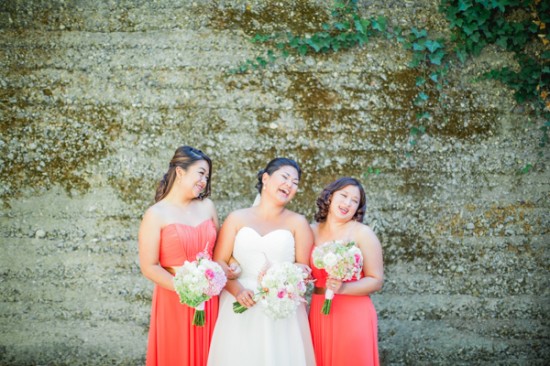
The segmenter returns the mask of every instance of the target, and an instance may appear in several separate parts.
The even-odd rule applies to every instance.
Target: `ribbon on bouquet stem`
[[[327,315],[330,313],[331,306],[332,304],[332,300],[334,297],[334,292],[330,289],[327,288],[325,294],[325,300],[323,304],[322,310],[322,314]]]

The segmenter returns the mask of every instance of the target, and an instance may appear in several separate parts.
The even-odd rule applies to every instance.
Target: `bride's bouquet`
[[[363,258],[360,250],[353,241],[345,243],[344,241],[331,241],[315,248],[312,254],[314,265],[320,269],[324,269],[327,273],[329,278],[344,281],[348,281],[354,278],[359,278],[362,270],[363,262]],[[325,294],[325,300],[322,309],[322,313],[326,315],[330,313],[331,306],[334,295],[333,291],[327,288]]]
[[[206,250],[197,255],[197,260],[192,262],[187,261],[177,270],[173,280],[174,287],[179,297],[181,303],[189,306],[195,308],[195,311],[192,324],[196,326],[204,326],[205,322],[204,302],[208,300],[213,296],[219,295],[226,283],[227,279],[223,270],[220,265],[210,259]]]
[[[278,319],[285,318],[294,313],[301,302],[305,302],[303,296],[306,291],[308,274],[292,263],[288,262],[280,262],[282,263],[266,264],[261,272],[258,279],[259,285],[259,290],[254,297],[254,301],[259,302],[262,306],[265,314],[274,319]],[[233,309],[235,313],[242,313],[248,309],[237,301],[233,303]]]

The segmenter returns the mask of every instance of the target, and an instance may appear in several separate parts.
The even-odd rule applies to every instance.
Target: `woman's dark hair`
[[[322,222],[326,221],[333,194],[347,186],[355,186],[359,189],[360,195],[360,199],[358,207],[353,219],[359,222],[362,222],[366,209],[366,197],[364,189],[360,182],[354,178],[348,177],[343,177],[327,185],[323,190],[317,199],[316,204],[318,208],[317,212],[314,217],[316,222]]]
[[[170,191],[176,179],[176,168],[179,167],[185,171],[196,162],[203,160],[207,162],[209,167],[208,178],[204,191],[199,195],[198,199],[204,199],[210,195],[211,185],[212,162],[208,156],[200,150],[187,146],[182,146],[177,148],[169,164],[169,167],[167,172],[159,183],[157,189],[155,197],[155,202],[162,200]]]
[[[271,176],[274,172],[278,170],[284,166],[290,166],[296,169],[298,173],[298,179],[300,179],[302,173],[300,168],[298,164],[294,160],[287,158],[278,157],[270,161],[265,168],[260,170],[257,175],[258,181],[256,187],[261,195],[263,186],[262,177],[264,173],[266,173]]]

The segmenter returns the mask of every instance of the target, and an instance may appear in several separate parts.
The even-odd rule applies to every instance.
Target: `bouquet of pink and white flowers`
[[[359,278],[362,270],[363,262],[363,258],[360,249],[356,246],[354,242],[335,241],[331,241],[315,248],[312,254],[314,265],[320,269],[324,269],[327,273],[329,278],[344,281],[348,281],[354,278]],[[323,314],[329,314],[334,294],[332,290],[326,288],[325,295],[325,300],[322,309]]]
[[[280,262],[282,263],[269,264],[264,267],[265,269],[261,271],[258,279],[259,285],[259,290],[254,297],[254,301],[259,302],[262,306],[265,314],[274,319],[278,319],[285,318],[294,313],[301,302],[306,302],[303,297],[307,288],[307,278],[310,276],[300,268],[294,264],[289,262]],[[233,309],[235,313],[242,313],[248,309],[237,302],[233,302]]]
[[[205,322],[204,302],[208,300],[213,296],[219,295],[226,283],[227,279],[225,274],[220,265],[210,259],[205,250],[197,255],[197,260],[192,262],[186,261],[181,267],[177,269],[173,279],[174,287],[179,297],[181,303],[195,308],[195,311],[192,324],[198,326],[204,326]]]

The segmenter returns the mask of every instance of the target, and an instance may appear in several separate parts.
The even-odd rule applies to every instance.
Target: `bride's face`
[[[333,193],[330,205],[329,214],[335,218],[342,221],[347,221],[351,220],[357,211],[360,201],[360,191],[358,187],[351,185],[349,185]]]
[[[285,204],[289,202],[296,194],[299,182],[299,177],[298,172],[293,166],[283,166],[270,175],[264,172],[263,185],[266,191],[277,200]]]

